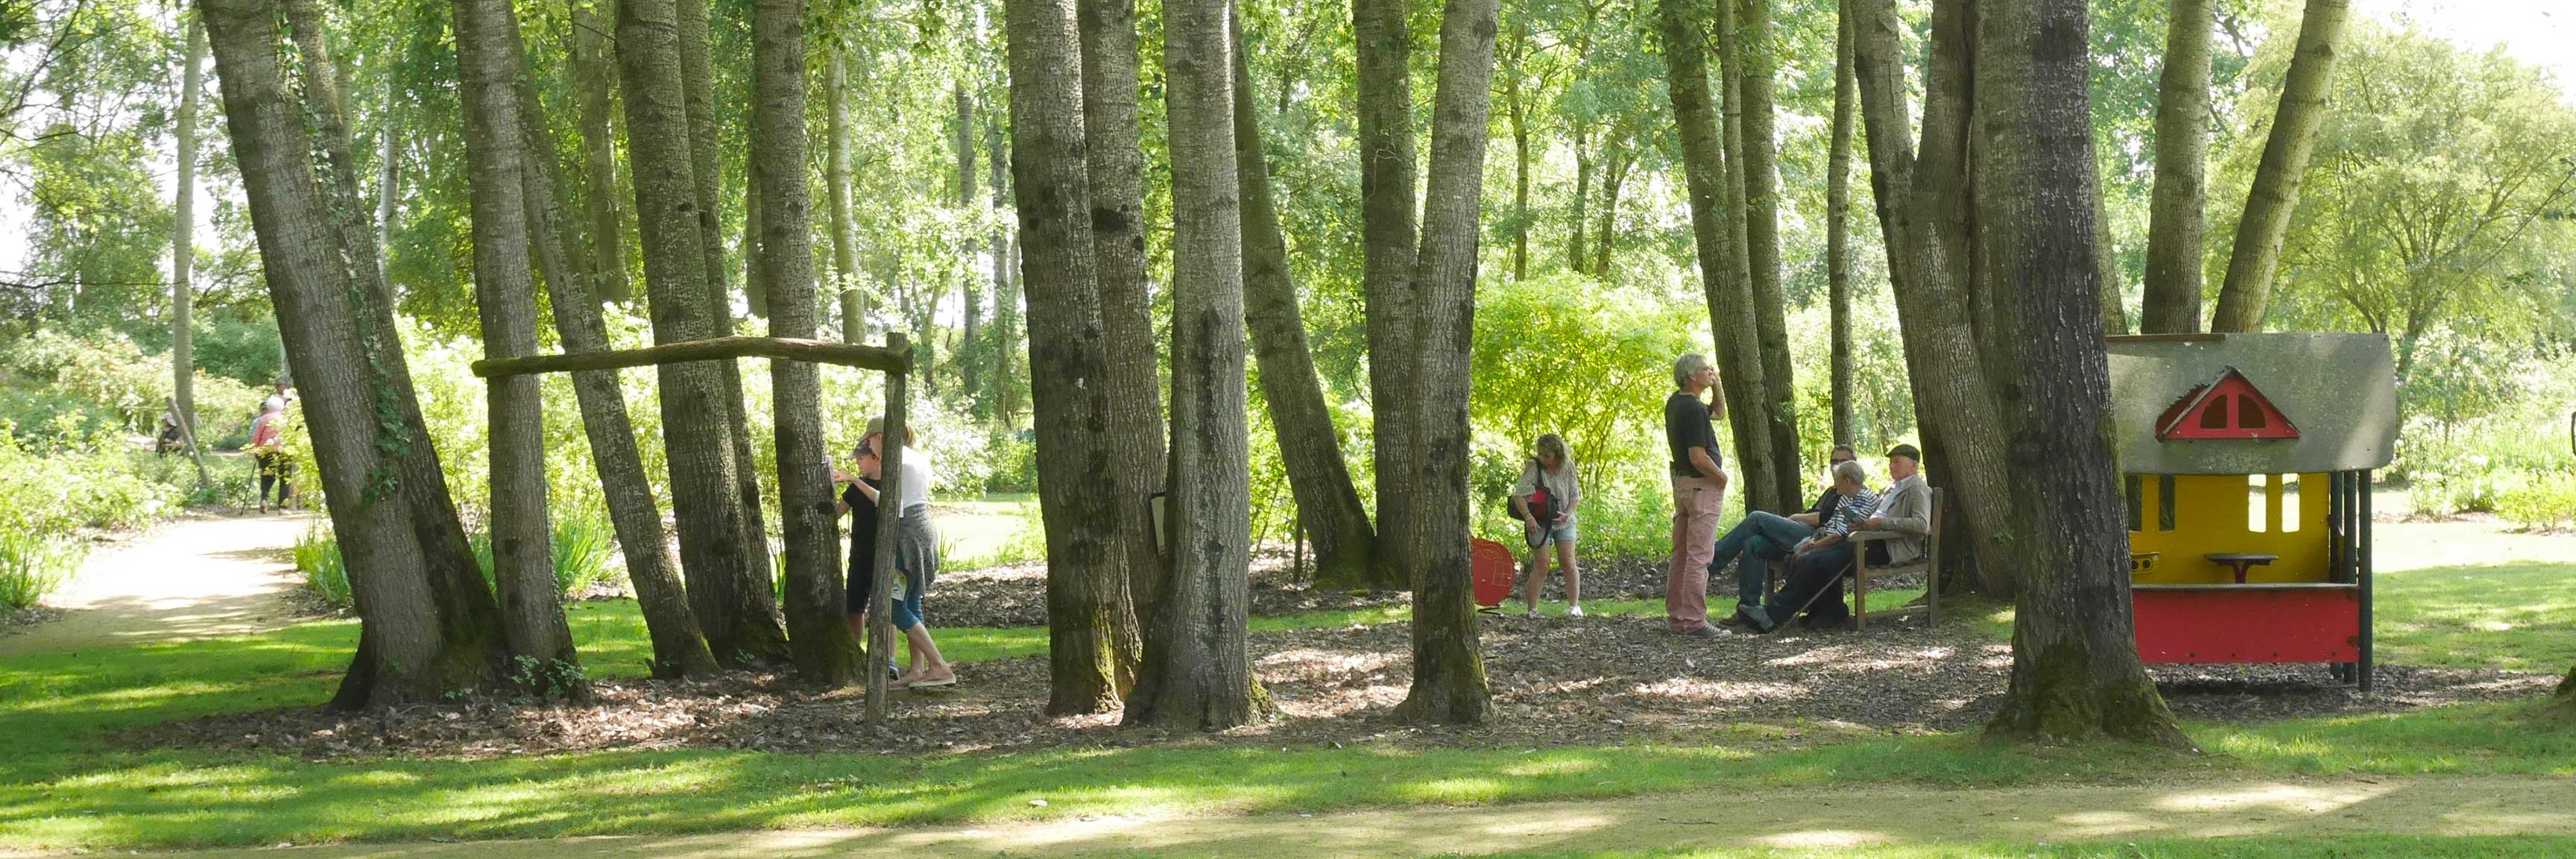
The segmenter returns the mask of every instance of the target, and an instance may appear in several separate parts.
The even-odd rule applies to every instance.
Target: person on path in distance
[[[1920,473],[1919,451],[1913,445],[1901,444],[1888,451],[1888,471],[1894,482],[1870,505],[1847,502],[1845,512],[1861,506],[1870,510],[1844,530],[1830,535],[1821,532],[1795,549],[1790,574],[1780,590],[1765,607],[1765,618],[1779,626],[1802,606],[1808,606],[1805,625],[1820,629],[1845,629],[1850,627],[1850,611],[1843,601],[1843,571],[1850,567],[1856,555],[1854,544],[1845,537],[1851,531],[1888,531],[1906,535],[1894,540],[1871,541],[1869,563],[1880,566],[1910,563],[1922,557],[1930,527],[1931,492]]]
[[[271,488],[276,489],[276,503],[282,510],[291,503],[293,464],[291,458],[284,450],[285,400],[277,395],[263,400],[260,415],[254,420],[250,450],[258,473],[259,512],[267,512]]]
[[[1563,440],[1553,433],[1537,437],[1533,457],[1528,460],[1510,499],[1514,514],[1522,520],[1530,557],[1524,595],[1528,616],[1534,617],[1548,571],[1548,545],[1552,543],[1563,574],[1569,617],[1584,617],[1580,602],[1580,581],[1576,558],[1577,533],[1574,512],[1582,496],[1577,471]]]
[[[1702,353],[1681,354],[1674,364],[1675,391],[1667,398],[1664,415],[1674,502],[1671,536],[1672,545],[1665,598],[1669,628],[1676,633],[1696,637],[1714,637],[1721,634],[1706,618],[1707,569],[1715,551],[1714,540],[1722,509],[1727,480],[1717,445],[1713,421],[1725,414],[1723,394],[1712,391],[1718,371]],[[1713,403],[1703,403],[1699,395],[1710,391]]]

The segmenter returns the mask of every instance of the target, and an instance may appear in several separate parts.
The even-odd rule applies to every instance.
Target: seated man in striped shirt
[[[1845,542],[1850,534],[1878,510],[1878,497],[1865,483],[1866,471],[1858,462],[1846,460],[1834,464],[1831,472],[1841,501],[1834,516],[1792,549],[1791,572],[1780,593],[1773,596],[1770,603],[1758,609],[1739,605],[1738,620],[1757,631],[1769,632],[1788,620],[1815,590],[1813,586],[1805,587],[1825,554],[1840,554],[1848,561],[1850,549],[1845,547],[1836,552],[1825,551]],[[1825,603],[1829,602],[1836,611],[1841,608],[1838,591],[1818,600],[1817,612],[1826,612]],[[1839,578],[1832,586],[1839,589]]]

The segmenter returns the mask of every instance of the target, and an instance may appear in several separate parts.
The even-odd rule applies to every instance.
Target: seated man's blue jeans
[[[1708,568],[1713,578],[1740,556],[1742,561],[1739,573],[1739,605],[1761,606],[1768,562],[1783,555],[1816,531],[1813,527],[1765,511],[1753,511],[1741,520],[1716,542],[1715,553]]]

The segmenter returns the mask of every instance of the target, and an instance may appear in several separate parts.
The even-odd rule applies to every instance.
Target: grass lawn
[[[1865,738],[1787,746],[1775,726],[1743,724],[1694,744],[1445,751],[1358,743],[1346,748],[1249,748],[1183,740],[1148,748],[1064,747],[1035,752],[901,757],[867,753],[810,755],[720,750],[622,751],[464,761],[329,762],[247,752],[127,751],[115,738],[137,727],[207,714],[316,703],[328,698],[355,642],[355,623],[331,620],[250,637],[0,658],[0,849],[95,849],[662,832],[1080,817],[1087,814],[1287,811],[1618,796],[1717,787],[1757,788],[1882,782],[1942,786],[2174,780],[2205,776],[2525,774],[2576,778],[2576,731],[2524,704],[2471,705],[2402,714],[2186,727],[2209,754],[2195,758],[2137,749],[2030,750],[1983,745],[1970,735]],[[2576,579],[2564,565],[2390,569],[2381,584],[2381,653],[2399,662],[2563,669],[2575,657]],[[2520,841],[2361,839],[2343,845],[2226,841],[2102,847],[1948,847],[1884,853],[1893,856],[2485,855],[2522,849]],[[594,675],[640,675],[649,646],[631,602],[597,602],[575,605],[571,624]],[[1044,652],[1044,629],[941,629],[942,648],[962,662]],[[1399,608],[1255,619],[1256,630],[1399,621]],[[1999,635],[2008,629],[2009,610],[1962,601],[1958,607]],[[1660,612],[1659,603],[1597,601],[1586,610],[1605,615]]]

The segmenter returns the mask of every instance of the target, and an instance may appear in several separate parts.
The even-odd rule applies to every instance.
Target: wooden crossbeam
[[[849,366],[895,373],[908,373],[912,359],[907,349],[804,339],[733,336],[712,339],[664,344],[644,348],[476,360],[471,365],[472,374],[483,379],[528,374],[614,369],[703,360],[722,360],[755,357]]]

